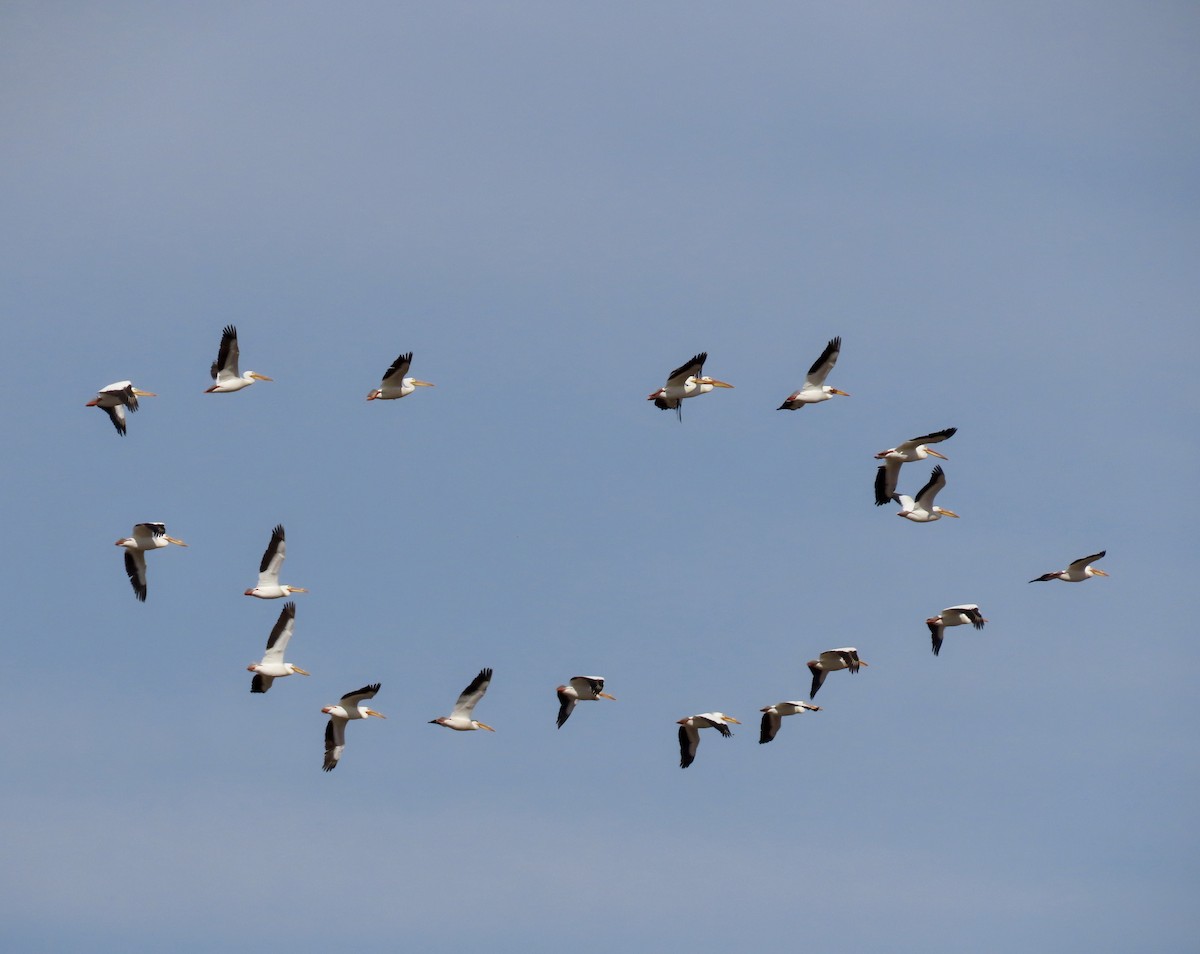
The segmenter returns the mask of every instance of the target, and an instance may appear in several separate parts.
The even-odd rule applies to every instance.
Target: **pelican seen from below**
[[[977,630],[982,629],[988,620],[983,617],[977,604],[962,604],[944,609],[938,615],[931,617],[926,620],[932,639],[932,651],[935,656],[939,655],[943,641],[945,627],[969,624],[973,625]]]
[[[284,605],[267,641],[266,650],[261,662],[248,665],[247,670],[255,673],[251,685],[251,693],[264,693],[269,690],[274,680],[296,673],[306,676],[311,674],[294,664],[285,662],[283,658],[293,633],[296,608],[296,604],[290,600]]]
[[[97,407],[105,411],[116,430],[121,436],[125,436],[127,428],[126,419],[126,408],[130,413],[138,411],[138,397],[156,397],[155,393],[135,388],[130,381],[120,381],[107,385],[98,391],[96,397],[84,406]]]
[[[166,547],[172,544],[183,547],[188,545],[181,540],[167,535],[164,523],[140,523],[133,526],[132,536],[116,540],[114,544],[125,548],[125,569],[137,599],[144,602],[147,596],[147,582],[145,552],[151,550]]]
[[[398,357],[384,374],[379,387],[368,393],[366,400],[390,400],[402,398],[414,392],[417,387],[434,387],[431,383],[408,376],[413,354],[409,352]]]
[[[775,737],[781,725],[782,717],[809,712],[821,711],[822,707],[816,706],[808,702],[800,701],[785,701],[761,709],[762,714],[759,743],[763,744],[771,742]]]
[[[940,431],[907,440],[896,446],[877,453],[874,458],[885,461],[878,468],[875,481],[875,502],[877,506],[886,505],[895,497],[899,471],[903,463],[921,460],[931,455],[946,461],[945,456],[929,447],[929,444],[941,442],[953,436],[957,429],[952,427]]]
[[[253,384],[257,381],[272,381],[270,377],[251,371],[239,373],[239,348],[236,328],[232,325],[227,325],[223,330],[217,359],[211,365],[210,374],[214,382],[204,393],[228,393],[238,391]]]
[[[700,740],[699,730],[703,728],[714,728],[724,738],[729,738],[732,734],[726,723],[740,724],[739,720],[720,712],[708,712],[676,720],[679,726],[678,735],[680,750],[680,767],[685,769],[693,763]]]
[[[858,673],[860,666],[868,666],[868,663],[860,658],[857,649],[853,647],[843,647],[822,652],[818,658],[808,662],[807,666],[812,674],[812,683],[810,691],[810,700],[813,699],[823,684],[828,673],[845,669],[854,674]]]
[[[646,400],[653,400],[657,408],[677,411],[677,416],[681,421],[681,404],[682,400],[710,392],[716,388],[733,388],[733,385],[702,374],[703,366],[707,358],[707,351],[696,355],[688,362],[673,371],[670,375],[665,386],[650,394]]]
[[[373,717],[385,719],[385,715],[360,703],[373,698],[380,689],[381,683],[374,683],[363,687],[342,697],[338,704],[324,707],[320,711],[330,716],[325,733],[325,751],[323,765],[323,770],[327,772],[332,771],[337,765],[343,753],[345,745],[345,729],[348,721]]]
[[[1065,569],[1044,574],[1028,582],[1041,582],[1053,580],[1061,580],[1067,582],[1082,582],[1094,576],[1108,577],[1109,573],[1089,565],[1094,561],[1101,559],[1106,555],[1106,550],[1072,561]]]
[[[567,684],[558,686],[556,692],[560,704],[556,722],[558,729],[563,726],[573,711],[577,701],[593,701],[602,698],[616,701],[615,697],[603,691],[605,681],[603,677],[591,676],[573,676]]]
[[[483,668],[459,696],[450,716],[446,716],[431,720],[429,724],[437,724],[458,731],[468,731],[480,729],[495,732],[491,726],[472,718],[473,710],[487,691],[492,677],[492,668]]]
[[[837,362],[840,353],[841,341],[840,336],[829,340],[825,349],[809,369],[806,377],[800,389],[792,393],[780,406],[777,410],[798,410],[806,405],[829,400],[833,395],[850,396],[848,393],[824,384],[826,378]]]
[[[259,576],[257,586],[244,591],[244,595],[265,599],[273,599],[285,597],[293,593],[307,593],[308,589],[280,583],[279,576],[286,554],[285,532],[283,525],[279,524],[273,529],[271,538],[260,563]]]
[[[958,514],[952,511],[933,504],[934,499],[947,483],[942,467],[938,465],[933,468],[930,479],[914,498],[899,493],[895,496],[902,509],[896,514],[914,522],[923,523],[935,522],[944,516],[959,518]]]

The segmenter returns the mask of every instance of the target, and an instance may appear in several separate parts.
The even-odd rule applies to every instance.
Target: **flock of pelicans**
[[[935,497],[946,485],[946,477],[940,465],[933,466],[929,480],[914,497],[897,492],[901,465],[933,457],[948,459],[929,446],[950,439],[957,428],[948,428],[902,442],[875,455],[880,463],[875,480],[875,504],[881,506],[893,501],[902,506],[897,515],[921,524],[959,515],[934,504]],[[761,709],[760,744],[773,741],[784,717],[822,709],[811,703],[830,672],[846,670],[853,674],[868,664],[853,646],[827,650],[806,664],[812,675],[809,701],[784,701]],[[294,629],[296,605],[289,599],[270,633],[262,661],[250,664],[252,693],[266,693],[277,678],[310,673],[283,659]],[[379,692],[379,682],[345,694],[336,705],[325,706],[321,711],[330,716],[325,733],[324,771],[332,771],[343,754],[348,721],[385,716],[364,704]],[[147,600],[146,552],[174,545],[187,546],[183,541],[168,535],[164,523],[138,523],[130,536],[116,541],[125,551],[125,568],[137,600]],[[681,420],[682,400],[734,385],[702,375],[707,353],[700,353],[671,373],[665,385],[648,396],[660,409],[675,410]],[[252,371],[240,372],[237,332],[233,326],[224,327],[217,359],[211,366],[212,385],[205,393],[231,393],[272,378]],[[779,410],[795,410],[848,393],[823,384],[839,358],[841,338],[834,337],[810,368],[803,384],[780,405]],[[276,525],[260,563],[257,584],[243,594],[262,599],[280,599],[307,589],[279,582],[287,547],[283,525]],[[483,668],[459,696],[450,714],[429,721],[456,731],[495,730],[472,716],[475,709],[488,690],[493,669]],[[138,398],[156,396],[122,380],[102,388],[88,405],[103,409],[120,435],[127,434],[126,412],[138,411]],[[700,740],[700,729],[711,728],[727,739],[738,720],[721,712],[705,712],[678,720],[681,768],[693,763]],[[598,676],[575,676],[556,689],[559,705],[556,725],[561,729],[579,702],[615,698],[604,691],[605,679]],[[379,386],[368,393],[367,400],[394,400],[433,385],[408,376],[413,354],[401,354],[385,373]],[[980,630],[987,621],[976,604],[952,605],[926,620],[935,656],[940,653],[946,627],[969,624]],[[1106,550],[1073,561],[1064,569],[1046,573],[1028,582],[1081,582],[1107,573],[1092,566]]]

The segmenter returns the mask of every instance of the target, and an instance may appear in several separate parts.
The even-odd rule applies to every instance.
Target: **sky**
[[[1052,3],[1003,3],[6,3],[0,13],[0,303],[7,337],[3,693],[0,937],[7,949],[106,952],[356,948],[720,952],[786,945],[821,951],[1193,950],[1196,934],[1198,744],[1190,681],[1200,660],[1184,597],[1200,566],[1189,481],[1197,468],[1200,12],[1193,4]],[[962,518],[914,525],[871,503],[876,451],[951,425],[941,503]],[[284,581],[302,587],[289,659],[312,672],[251,696],[250,673],[282,604],[244,598],[275,523],[288,529]],[[787,719],[774,743],[757,745],[759,708],[809,694],[807,659],[854,645],[870,667],[828,676],[815,713]],[[350,724],[342,763],[322,774],[323,706],[372,681],[386,721]],[[141,521],[162,521],[190,546],[149,554],[149,600],[135,601],[113,542]],[[736,386],[686,402],[681,423],[644,399],[700,350],[708,373]],[[833,335],[844,341],[830,384],[852,394],[797,412],[775,411]],[[204,395],[223,325],[239,328],[243,366],[274,378],[234,395]],[[496,673],[476,715],[498,731],[456,734],[431,725],[482,666]],[[675,720],[716,709],[742,720],[729,741],[705,730],[694,765],[679,770]],[[122,439],[87,400],[122,378],[150,391]],[[560,731],[554,688],[574,674],[603,675],[616,702],[582,703]],[[433,387],[394,403],[363,400],[398,353]],[[935,659],[924,619],[960,601],[980,604],[989,625],[952,629]],[[1026,581],[1103,548],[1109,577],[1075,585]],[[901,491],[925,482],[923,462],[901,469]]]

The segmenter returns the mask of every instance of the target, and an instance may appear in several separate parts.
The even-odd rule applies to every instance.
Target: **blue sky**
[[[0,14],[3,311],[10,342],[3,683],[12,731],[5,733],[0,938],[22,950],[314,950],[345,942],[427,951],[730,950],[798,943],[816,951],[1190,950],[1196,936],[1195,718],[1186,681],[1198,662],[1186,594],[1197,567],[1195,506],[1185,489],[1196,470],[1198,12],[1191,4],[522,4],[7,4]],[[963,517],[918,527],[872,505],[873,453],[906,438],[953,425],[943,503]],[[245,665],[258,657],[281,605],[242,597],[275,523],[289,531],[284,581],[302,585],[290,658],[313,673],[251,697]],[[756,745],[759,707],[808,695],[807,659],[838,645],[857,645],[870,668],[828,678],[817,714],[786,720],[775,743]],[[374,680],[387,721],[350,725],[343,764],[321,773],[323,706]],[[149,601],[135,602],[112,542],[141,520],[161,520],[190,547],[149,555]],[[644,400],[671,369],[707,349],[707,372],[737,386],[687,403],[682,425]],[[774,411],[832,335],[845,343],[831,383],[854,395],[792,414]],[[239,326],[243,366],[275,378],[236,395],[203,395],[223,324]],[[499,731],[456,735],[429,725],[483,665],[496,676],[477,714]],[[706,731],[694,766],[679,771],[674,720],[716,708],[744,721],[727,742]],[[152,392],[122,440],[86,400],[123,377]],[[603,674],[618,702],[582,705],[559,732],[553,687],[575,673]],[[362,400],[397,353],[412,350],[413,374],[438,385],[397,403]],[[977,602],[991,621],[983,632],[952,630],[935,660],[923,619],[956,602]],[[1030,578],[1106,547],[1109,580],[1028,586]]]

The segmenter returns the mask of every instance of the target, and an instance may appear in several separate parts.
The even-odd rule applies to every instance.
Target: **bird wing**
[[[688,768],[694,761],[700,738],[698,729],[687,725],[680,725],[678,733],[680,748],[680,768]]]
[[[294,602],[290,601],[285,603],[275,624],[269,636],[263,660],[264,665],[269,662],[281,664],[288,644],[293,632],[296,606]]]
[[[943,441],[953,436],[958,428],[952,427],[940,431],[917,437],[905,442],[896,449],[905,448],[910,450],[922,444],[926,445]]]
[[[252,678],[251,693],[264,693],[269,689],[273,682],[275,677],[271,676],[265,676],[260,673],[255,673]]]
[[[925,510],[931,512],[933,508],[933,502],[936,496],[945,485],[946,481],[944,473],[940,465],[936,465],[931,472],[931,478],[918,493],[915,498],[915,504]]]
[[[1082,572],[1091,563],[1105,556],[1107,550],[1103,550],[1098,553],[1075,560],[1070,563],[1068,567],[1068,571]]]
[[[561,728],[567,720],[575,707],[577,696],[577,692],[567,687],[565,687],[557,691],[557,694],[560,704],[556,722],[558,728]]]
[[[781,725],[781,717],[777,710],[773,707],[769,707],[763,711],[760,729],[760,735],[759,744],[763,744],[768,743],[774,739]]]
[[[127,431],[125,408],[120,404],[113,406],[100,406],[108,416],[113,425],[119,434],[124,436]]]
[[[474,708],[487,691],[492,675],[492,668],[484,668],[479,673],[459,696],[450,717],[464,717],[470,720]]]
[[[164,537],[166,532],[164,523],[147,523],[134,524],[132,535],[139,549],[152,549],[156,548],[155,538]]]
[[[942,612],[957,612],[966,617],[968,621],[977,629],[982,629],[985,623],[978,605],[974,604],[963,604],[961,605],[949,608]]]
[[[384,374],[381,383],[381,388],[392,386],[398,387],[402,385],[403,380],[408,374],[412,358],[412,351],[404,354],[399,355]]]
[[[595,699],[604,687],[605,681],[603,677],[581,676],[573,676],[569,681],[570,685],[575,689],[580,699]]]
[[[707,358],[707,351],[695,355],[692,359],[673,371],[669,376],[667,382],[668,387],[674,386],[682,388],[690,377],[701,375],[704,364]]]
[[[279,574],[286,555],[285,531],[283,525],[279,524],[273,529],[271,539],[260,562],[259,579],[259,586],[277,586],[279,582]]]
[[[932,646],[932,651],[935,656],[939,655],[944,636],[944,624],[939,620],[938,622],[928,622],[927,624],[931,634]]]
[[[809,369],[802,390],[810,387],[819,388],[823,385],[826,378],[836,363],[840,354],[841,340],[840,336],[830,339],[822,353]]]
[[[325,733],[325,751],[323,765],[323,770],[327,772],[332,771],[336,766],[344,750],[345,742],[345,727],[348,720],[335,716],[331,716],[327,725]]]
[[[813,699],[821,687],[827,674],[826,670],[817,666],[811,666],[809,667],[813,677],[810,692],[810,699]]]
[[[887,504],[895,497],[901,461],[892,459],[885,459],[884,463],[878,467],[875,482],[875,505],[882,506]]]
[[[236,327],[228,324],[223,330],[217,359],[211,367],[210,373],[213,380],[221,381],[228,378],[240,378],[239,367],[239,350]]]
[[[147,596],[146,568],[145,555],[142,550],[133,550],[126,548],[125,553],[125,569],[137,599],[144,602]]]
[[[348,711],[351,709],[357,709],[362,701],[373,698],[381,687],[380,683],[368,685],[345,695],[341,699],[339,704]]]

